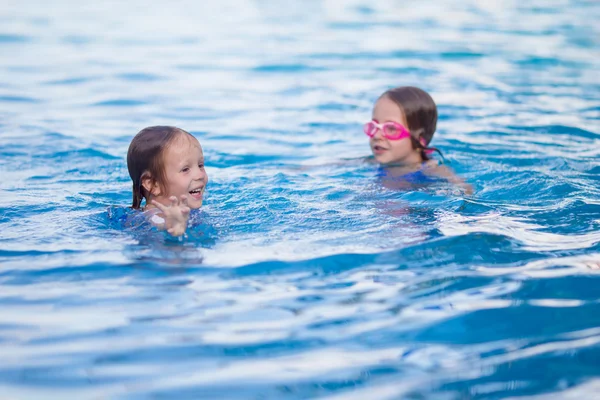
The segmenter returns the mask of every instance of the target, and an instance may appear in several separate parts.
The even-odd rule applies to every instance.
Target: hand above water
[[[186,232],[189,216],[191,211],[188,205],[186,195],[182,195],[179,199],[175,196],[169,197],[170,205],[164,205],[155,200],[152,200],[152,204],[162,212],[164,220],[164,226],[168,233],[174,236],[181,236]]]

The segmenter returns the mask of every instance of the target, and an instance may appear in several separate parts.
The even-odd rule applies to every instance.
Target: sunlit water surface
[[[2,398],[89,398],[388,399],[589,398],[600,391],[600,27],[600,2],[590,1],[266,1],[172,2],[159,6],[141,2],[76,2],[6,1],[0,8],[0,311],[0,391]],[[176,125],[193,133],[203,144],[210,181],[204,208],[194,214],[188,237],[180,242],[148,229],[124,227],[120,220],[131,198],[125,155],[131,138],[145,125]],[[443,182],[394,191],[381,181],[377,167],[359,161],[370,152],[361,128],[380,92],[397,85],[415,85],[430,91],[439,106],[440,120],[433,144],[445,153],[447,164],[476,188],[473,196],[462,196]]]

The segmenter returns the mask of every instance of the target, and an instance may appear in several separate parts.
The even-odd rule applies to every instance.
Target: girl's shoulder
[[[422,167],[421,169],[425,171],[429,169],[430,170],[441,167],[442,165],[439,160],[434,159],[430,159],[422,163]]]
[[[436,177],[449,179],[455,176],[453,172],[450,168],[436,160],[429,160],[424,162],[420,171],[427,175]]]
[[[148,220],[146,213],[139,209],[135,209],[128,207],[110,206],[107,210],[107,214],[110,224],[116,228],[122,229],[133,228],[139,228],[139,227],[147,224]]]
[[[155,225],[161,225],[165,223],[165,220],[163,215],[160,209],[156,208],[145,208],[142,213],[145,218],[149,221]]]

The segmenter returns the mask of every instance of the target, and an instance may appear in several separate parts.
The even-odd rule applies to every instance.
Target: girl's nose
[[[385,138],[385,137],[381,128],[376,128],[375,134],[373,136],[374,139],[380,139],[380,140]]]

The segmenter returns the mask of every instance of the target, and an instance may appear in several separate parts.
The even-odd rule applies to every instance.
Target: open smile
[[[199,188],[189,191],[189,194],[196,200],[198,200],[202,198],[203,197],[204,187],[200,187],[202,188]]]

